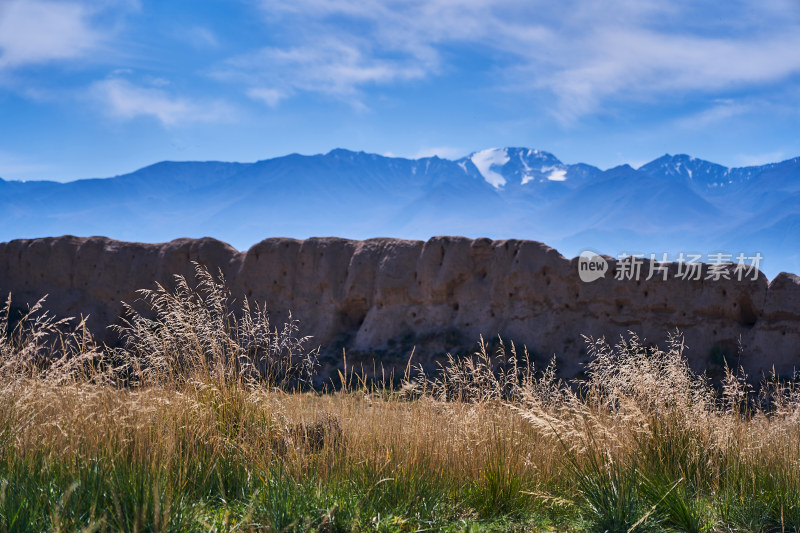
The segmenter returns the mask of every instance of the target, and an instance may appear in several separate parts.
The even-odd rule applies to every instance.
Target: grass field
[[[0,531],[796,531],[800,528],[800,391],[793,382],[770,379],[752,391],[742,376],[730,369],[721,385],[713,386],[688,368],[678,333],[663,350],[645,346],[633,334],[613,346],[587,338],[591,359],[585,382],[566,384],[556,378],[555,367],[535,369],[524,352],[509,345],[450,360],[436,373],[425,374],[411,362],[400,386],[343,371],[334,382],[335,392],[310,391],[307,385],[314,376],[314,353],[307,351],[294,322],[274,328],[263,310],[247,303],[234,314],[224,283],[198,268],[197,288],[183,280],[173,292],[160,287],[142,294],[150,309],[147,318],[132,311],[119,333],[127,341],[124,349],[96,346],[81,324],[56,321],[39,308],[18,320],[3,312],[0,330]]]

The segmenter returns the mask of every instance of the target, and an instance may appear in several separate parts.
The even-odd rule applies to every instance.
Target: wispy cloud
[[[776,34],[768,36],[725,38],[678,35],[632,28],[622,30],[594,32],[592,38],[596,50],[592,53],[587,48],[586,55],[568,54],[575,61],[560,65],[549,76],[533,79],[534,85],[550,89],[557,96],[566,119],[595,110],[605,99],[620,96],[639,98],[662,97],[690,92],[710,93],[773,82],[800,72],[800,56],[793,51],[800,49],[800,33],[776,30]]]
[[[175,95],[160,87],[149,87],[137,85],[127,80],[117,77],[93,83],[90,92],[111,117],[127,120],[143,116],[155,118],[165,126],[173,126],[201,122],[226,122],[234,119],[235,111],[227,104],[220,101],[201,101]]]
[[[385,57],[371,49],[372,44],[363,39],[339,35],[319,36],[313,44],[305,43],[287,47],[265,47],[255,52],[233,58],[214,73],[217,78],[241,81],[252,86],[247,92],[249,96],[273,106],[292,92],[299,91],[322,93],[344,100],[358,108],[363,108],[361,87],[390,83],[424,77],[426,69],[413,60]]]
[[[0,68],[11,68],[57,60],[66,60],[85,57],[103,43],[105,34],[90,22],[94,11],[81,3],[73,2],[60,2],[40,0],[6,0],[0,4]]]
[[[729,99],[723,99],[715,101],[712,105],[705,109],[694,114],[676,119],[676,125],[685,129],[694,130],[725,121],[734,117],[746,114],[754,110],[754,106],[750,104],[739,102]]]
[[[175,37],[185,42],[198,49],[218,48],[220,44],[218,37],[211,29],[201,26],[192,26],[185,28],[179,28],[174,31]]]
[[[263,103],[270,107],[275,107],[283,100],[287,97],[286,93],[277,89],[265,87],[256,87],[248,90],[247,95],[252,99]]]
[[[246,79],[250,85],[280,87],[284,95],[299,91],[323,94],[344,100],[358,108],[364,108],[364,92],[370,87],[395,84],[424,78],[439,72],[443,63],[440,45],[456,42],[476,42],[492,31],[491,2],[483,0],[458,3],[439,0],[404,2],[373,0],[351,2],[343,1],[301,0],[294,2],[280,0],[262,2],[266,23],[282,30],[277,32],[284,36],[274,45],[232,59],[216,73],[218,77],[241,81]]]
[[[267,24],[282,29],[278,44],[232,61],[229,68],[262,78],[268,85],[354,98],[371,85],[386,85],[443,74],[456,48],[491,55],[497,78],[496,88],[523,92],[542,91],[554,101],[553,113],[566,123],[602,109],[617,98],[647,100],[694,92],[708,93],[769,84],[800,73],[800,8],[795,0],[734,0],[724,5],[708,1],[612,0],[600,3],[569,0],[554,3],[542,0],[523,3],[510,0],[423,0],[265,0],[261,3]]]

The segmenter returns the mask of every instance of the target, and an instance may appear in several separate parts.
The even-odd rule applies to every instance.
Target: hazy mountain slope
[[[651,253],[690,251],[763,252],[768,274],[797,269],[800,211],[800,158],[762,166],[731,169],[686,155],[665,155],[637,169],[625,165],[604,171],[587,164],[566,164],[546,151],[518,147],[481,150],[454,162],[436,157],[413,160],[339,149],[310,157],[296,154],[250,163],[200,162],[161,162],[115,178],[78,180],[70,183],[0,181],[0,240],[65,234],[104,235],[124,240],[162,241],[184,236],[214,236],[242,249],[269,236],[304,237],[330,235],[361,239],[380,235],[423,239],[439,234],[535,239],[556,246],[570,256],[588,247],[614,255],[627,250]]]

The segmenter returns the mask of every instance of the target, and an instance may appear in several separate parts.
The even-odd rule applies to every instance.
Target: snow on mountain
[[[507,149],[502,149],[492,148],[473,153],[470,157],[470,159],[483,177],[489,184],[498,189],[506,185],[506,179],[499,173],[495,171],[492,167],[500,167],[506,164],[509,160]]]
[[[601,173],[599,169],[584,164],[568,165],[563,163],[551,153],[534,149],[515,147],[484,150],[472,154],[468,157],[457,162],[468,174],[468,163],[472,163],[480,176],[497,190],[508,194],[543,195],[551,197],[560,195],[572,188],[581,184],[588,178]],[[562,184],[554,189],[555,184]]]
[[[552,167],[547,169],[552,171],[547,175],[547,180],[560,182],[561,181],[566,181],[567,177],[567,171],[564,169],[553,169]]]
[[[532,149],[518,148],[507,149],[513,151],[516,159],[516,168],[510,170],[512,172],[516,171],[517,177],[521,185],[525,185],[532,182],[541,181],[545,179],[552,181],[566,181],[566,166],[554,156],[550,153]]]

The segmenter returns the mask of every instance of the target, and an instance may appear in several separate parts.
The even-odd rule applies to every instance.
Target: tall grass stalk
[[[681,336],[674,332],[663,351],[630,334],[612,346],[604,340],[586,339],[590,357],[584,382],[565,383],[558,379],[556,361],[537,369],[526,349],[500,341],[494,350],[483,339],[473,355],[448,357],[435,371],[410,365],[398,389],[344,368],[339,391],[321,394],[314,390],[316,351],[308,349],[295,321],[273,326],[263,305],[244,300],[237,307],[221,278],[198,266],[194,283],[177,277],[173,288],[159,286],[141,292],[117,330],[124,343],[114,350],[94,342],[83,321],[51,318],[40,301],[20,317],[12,316],[10,298],[0,314],[0,531],[381,531],[567,528],[582,531],[799,531],[800,523],[800,391],[793,382],[770,377],[758,390],[751,390],[743,374],[729,369],[718,386],[689,369]]]

